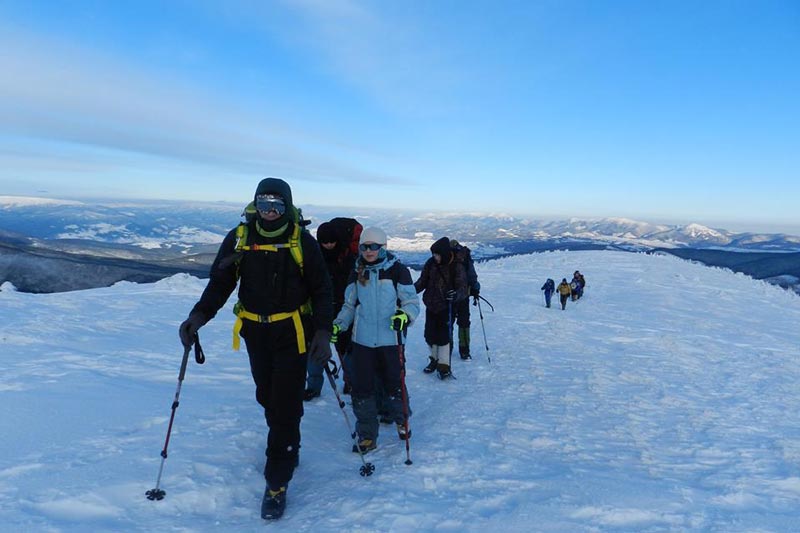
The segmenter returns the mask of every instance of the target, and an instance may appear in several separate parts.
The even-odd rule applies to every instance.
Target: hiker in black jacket
[[[452,376],[450,361],[454,304],[469,297],[466,272],[461,264],[456,263],[447,237],[442,237],[430,247],[432,257],[427,260],[418,279],[414,284],[417,293],[424,291],[423,298],[426,308],[424,335],[431,351],[428,365],[423,371],[427,373],[437,372],[440,379],[445,379]]]
[[[471,359],[470,348],[470,302],[469,298],[465,298],[453,304],[453,321],[458,327],[458,346],[460,358],[463,360]],[[450,240],[451,249],[455,262],[461,265],[466,273],[469,293],[469,296],[473,297],[473,303],[477,306],[477,300],[480,294],[480,285],[471,254],[471,250],[454,239]]]
[[[336,220],[356,220],[339,218],[331,221],[322,223],[317,230],[317,239],[331,279],[334,297],[334,314],[338,314],[344,302],[344,295],[350,274],[354,270],[356,255],[351,251],[350,246],[352,235],[336,224]],[[335,347],[342,365],[344,384],[344,393],[348,395],[351,389],[349,355],[352,331],[350,329],[339,332]],[[324,380],[324,368],[310,359],[307,368],[306,388],[304,398],[306,402],[320,396]]]
[[[307,356],[324,365],[331,356],[330,340],[333,314],[333,297],[330,279],[317,242],[303,227],[299,212],[293,204],[291,190],[287,183],[277,178],[266,178],[258,184],[253,203],[246,208],[247,221],[227,234],[212,265],[208,284],[201,297],[179,329],[183,346],[191,346],[198,329],[217,314],[239,282],[238,301],[235,307],[234,348],[238,349],[239,336],[244,338],[256,387],[256,400],[263,406],[268,428],[265,474],[267,485],[261,507],[262,519],[276,519],[282,515],[286,504],[286,489],[299,460],[300,434]]]

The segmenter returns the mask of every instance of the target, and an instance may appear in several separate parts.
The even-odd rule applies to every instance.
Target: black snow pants
[[[274,490],[287,485],[292,478],[294,469],[297,463],[300,444],[300,424],[303,413],[303,401],[305,385],[307,354],[299,355],[297,335],[292,320],[288,319],[270,323],[256,323],[245,319],[241,333],[246,343],[252,374],[256,387],[256,399],[264,409],[268,432],[264,473],[268,486]],[[306,326],[305,331],[311,330]]]

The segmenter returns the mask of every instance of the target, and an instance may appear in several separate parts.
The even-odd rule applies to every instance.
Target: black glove
[[[445,294],[445,297],[447,301],[452,302],[456,297],[457,291],[453,289],[450,289],[452,290],[448,290]]]
[[[330,345],[331,339],[331,332],[323,330],[317,330],[314,335],[308,349],[308,353],[309,357],[312,361],[320,366],[324,367],[331,358],[332,354]]]
[[[194,342],[194,338],[197,332],[207,321],[204,315],[199,311],[193,311],[185,321],[179,326],[179,337],[184,347],[190,347]]]
[[[475,286],[474,286],[470,288],[470,292],[469,295],[474,297],[478,297],[480,292],[480,291],[479,287]]]

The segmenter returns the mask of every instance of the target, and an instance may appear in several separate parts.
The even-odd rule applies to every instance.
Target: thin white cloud
[[[270,31],[280,34],[287,40],[305,47],[316,57],[323,59],[327,68],[349,85],[357,88],[394,112],[413,115],[437,114],[453,104],[453,95],[470,75],[450,52],[441,35],[432,37],[432,29],[425,26],[415,9],[407,8],[401,3],[383,5],[383,10],[378,10],[379,4],[357,2],[346,0],[287,0],[283,3],[297,18],[297,26],[290,31],[274,24],[270,25]]]
[[[2,26],[0,35],[0,133],[8,138],[19,136],[51,142],[67,142],[82,146],[174,160],[236,172],[259,175],[266,172],[314,181],[388,182],[409,184],[408,180],[375,172],[346,161],[347,153],[337,157],[329,155],[343,152],[339,143],[304,134],[297,126],[262,121],[223,100],[154,73],[117,63],[113,59],[61,42],[50,41]]]

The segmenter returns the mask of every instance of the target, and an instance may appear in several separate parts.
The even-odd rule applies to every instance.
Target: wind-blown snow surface
[[[594,251],[549,253],[509,258],[477,265],[484,292],[497,311],[483,307],[489,350],[485,350],[478,313],[473,313],[473,361],[453,361],[457,379],[443,382],[420,371],[426,362],[422,320],[410,329],[408,382],[413,410],[412,466],[405,466],[405,449],[390,426],[382,426],[378,450],[366,457],[377,466],[373,477],[361,478],[342,415],[329,388],[305,409],[301,463],[290,486],[286,516],[269,528],[286,531],[797,531],[800,514],[800,297],[750,278],[664,256]],[[144,492],[154,487],[182,352],[175,330],[205,286],[199,279],[178,276],[150,285],[120,283],[110,288],[42,295],[0,291],[0,404],[0,530],[14,531],[260,531],[266,526],[259,517],[265,428],[244,355],[230,351],[231,305],[201,331],[208,362],[188,367],[161,486],[168,493],[162,502],[147,501]],[[539,287],[548,276],[558,280],[579,268],[588,281],[586,297],[562,310],[545,308]]]

